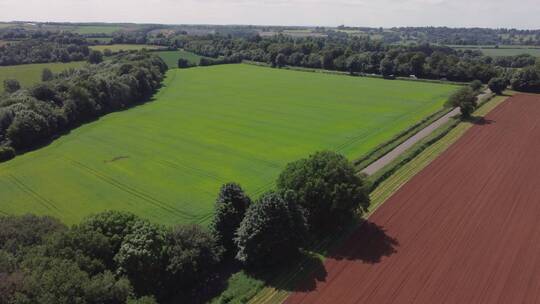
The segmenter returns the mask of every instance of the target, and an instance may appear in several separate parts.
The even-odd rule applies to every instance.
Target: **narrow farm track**
[[[326,272],[323,279],[309,286],[299,286],[298,291],[288,298],[287,303],[538,303],[540,299],[540,225],[540,150],[540,96],[521,94],[510,98],[487,115],[485,123],[474,126],[452,146],[405,185],[370,217],[370,222],[360,227],[342,247],[331,254],[324,265]]]
[[[361,172],[366,174],[371,175],[377,172],[397,158],[404,152],[423,139],[448,122],[451,118],[460,114],[460,108],[454,108],[449,112],[438,119],[415,134],[386,154],[362,170]],[[477,99],[481,101],[490,96],[491,92],[488,90],[480,95]]]

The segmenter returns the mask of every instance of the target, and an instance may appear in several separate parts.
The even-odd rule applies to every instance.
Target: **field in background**
[[[21,65],[11,66],[4,66],[0,67],[0,93],[4,92],[3,81],[6,79],[16,79],[20,82],[22,87],[27,87],[37,83],[41,81],[42,72],[44,68],[48,68],[56,73],[71,68],[77,68],[82,66],[87,62],[71,62],[69,63],[54,63],[32,64]]]
[[[452,48],[460,50],[479,50],[485,55],[493,57],[508,56],[514,56],[524,54],[529,54],[536,57],[540,57],[540,47],[536,46],[524,46],[514,45],[500,46],[497,48],[494,46],[477,46],[471,45],[469,46],[451,45]]]
[[[112,45],[100,45],[90,46],[90,49],[94,50],[103,51],[107,49],[113,52],[127,51],[138,50],[146,49],[149,50],[158,49],[161,47],[153,45],[131,44],[114,44]]]
[[[179,50],[175,51],[160,51],[156,53],[165,61],[169,68],[176,68],[178,65],[178,60],[181,58],[188,60],[191,64],[198,65],[200,60],[200,59],[204,57],[193,53],[182,50]]]
[[[231,181],[240,182],[253,198],[273,187],[273,182],[285,164],[319,150],[332,149],[352,158],[360,156],[441,107],[456,86],[404,81],[393,81],[282,70],[246,65],[223,65],[201,68],[169,70],[165,86],[155,97],[154,101],[123,112],[114,113],[74,130],[45,147],[0,165],[0,190],[3,200],[0,212],[11,214],[32,213],[53,215],[68,223],[76,223],[86,215],[107,209],[125,210],[164,224],[193,222],[207,224],[213,214],[214,199],[221,184]]]

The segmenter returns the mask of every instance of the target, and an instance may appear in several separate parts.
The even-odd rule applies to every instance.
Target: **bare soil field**
[[[521,94],[510,98],[496,108],[439,157],[405,185],[369,218],[340,249],[336,250],[311,279],[301,286],[288,298],[287,303],[540,303],[540,95]]]

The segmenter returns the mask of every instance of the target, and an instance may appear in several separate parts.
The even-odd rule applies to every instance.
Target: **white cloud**
[[[343,0],[157,0],[0,0],[0,20],[73,21],[143,22],[152,23],[243,24],[294,25],[336,25],[343,24],[359,26],[423,26],[427,25],[462,26],[540,28],[540,7],[536,0],[520,0],[519,5],[513,0]]]

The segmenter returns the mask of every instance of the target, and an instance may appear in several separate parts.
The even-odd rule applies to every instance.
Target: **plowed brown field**
[[[301,287],[287,299],[287,303],[540,303],[540,95],[521,94],[510,98],[491,112],[483,123],[475,125],[457,142],[404,186],[370,217],[369,222],[364,225],[338,250],[324,264],[324,271],[316,273],[316,281]]]

